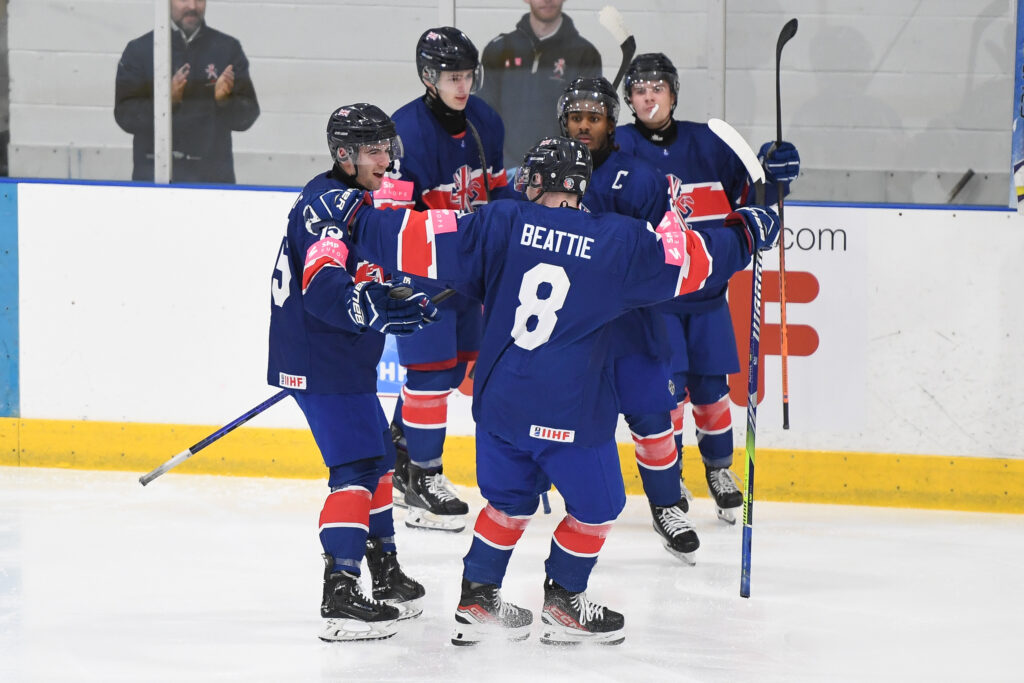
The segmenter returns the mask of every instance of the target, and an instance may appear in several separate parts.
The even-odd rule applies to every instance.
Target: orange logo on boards
[[[728,376],[731,401],[738,405],[746,407],[749,367],[752,279],[752,271],[742,271],[736,273],[729,282],[728,297],[740,364],[740,372]],[[820,290],[817,278],[810,272],[786,271],[788,356],[811,356],[819,347],[819,336],[811,325],[795,323],[793,314],[799,312],[799,306],[790,305],[808,303],[816,299]],[[781,356],[781,325],[774,323],[765,323],[765,303],[779,304],[780,300],[779,272],[764,270],[762,276],[761,327],[760,332],[758,368],[758,404],[762,401],[765,392],[764,369],[764,358],[768,355]]]

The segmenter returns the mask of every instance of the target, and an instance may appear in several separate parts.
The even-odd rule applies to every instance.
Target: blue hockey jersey
[[[616,127],[616,139],[622,152],[642,158],[659,169],[668,178],[671,207],[690,228],[712,228],[721,226],[727,213],[750,202],[750,182],[745,167],[736,155],[706,124],[688,121],[676,121],[677,136],[669,145],[659,146],[648,140],[631,124]],[[658,306],[660,311],[681,313],[697,312],[724,305],[727,282],[723,282],[718,288],[707,288],[699,293]],[[777,196],[773,184],[766,187],[767,203],[774,203]]]
[[[484,330],[474,386],[473,414],[479,428],[519,448],[530,449],[544,440],[594,446],[614,439],[617,406],[607,371],[606,324],[626,311],[723,282],[750,259],[743,228],[689,232],[669,213],[655,230],[648,222],[612,214],[593,214],[568,208],[549,208],[526,201],[497,201],[471,214],[459,215],[451,211],[405,212],[363,210],[356,216],[356,248],[360,255],[385,267],[453,286],[484,303]]]
[[[267,383],[275,386],[313,393],[376,393],[377,365],[382,353],[386,336],[371,329],[363,330],[350,319],[345,304],[356,282],[367,280],[385,281],[381,268],[357,258],[347,234],[328,218],[328,209],[319,202],[325,193],[349,188],[330,172],[315,176],[301,191],[288,216],[287,232],[280,245],[271,282],[271,310]]]
[[[594,171],[581,203],[592,213],[612,212],[646,221],[657,226],[668,209],[668,179],[658,169],[641,159],[618,150],[614,150]],[[609,332],[611,336],[611,355],[618,356],[633,353],[641,353],[657,359],[668,359],[671,351],[663,321],[649,309],[642,308],[626,312],[614,321]]]

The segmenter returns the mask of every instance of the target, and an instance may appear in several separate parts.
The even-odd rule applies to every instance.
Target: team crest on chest
[[[205,72],[208,80],[217,80],[218,76],[215,64],[210,62],[206,67]]]
[[[554,76],[560,78],[564,78],[565,74],[565,65],[566,63],[564,58],[560,58],[554,62],[554,66],[553,70]]]

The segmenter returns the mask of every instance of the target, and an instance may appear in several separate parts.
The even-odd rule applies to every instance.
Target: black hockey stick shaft
[[[467,128],[471,135],[475,144],[482,170],[482,181],[484,194],[483,199],[485,203],[489,201],[489,178],[488,165],[482,141],[477,130],[470,120],[466,119]],[[472,211],[471,205],[466,209]]]
[[[781,344],[782,401],[783,419],[783,429],[789,430],[789,400],[788,367],[789,354],[788,339],[787,308],[784,227],[784,206],[783,187],[781,182],[776,182],[780,228],[783,239],[779,249],[780,324]],[[777,126],[776,147],[782,144],[781,86],[780,71],[781,57],[784,46],[796,33],[798,28],[798,18],[793,18],[785,24],[778,37],[776,51],[776,120]]]
[[[636,52],[636,40],[626,27],[620,12],[610,5],[603,8],[599,13],[599,21],[619,42],[622,55],[620,66],[612,82],[612,88],[617,90]]]

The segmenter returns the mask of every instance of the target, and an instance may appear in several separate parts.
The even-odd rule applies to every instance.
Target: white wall
[[[967,168],[977,173],[958,198],[958,202],[1004,204],[1007,197],[1014,58],[1012,1],[962,2],[947,0],[794,0],[763,2],[733,0],[727,4],[725,117],[753,141],[775,138],[774,56],[777,33],[791,16],[800,18],[799,32],[784,50],[782,79],[784,136],[798,144],[806,172],[794,192],[801,199],[942,203]],[[239,38],[249,58],[263,113],[251,130],[235,136],[237,175],[240,183],[299,185],[323,163],[323,127],[330,110],[349,101],[371,101],[390,111],[421,93],[413,64],[413,47],[419,34],[438,20],[438,0],[397,0],[392,2],[301,0],[209,0],[207,18],[210,24]],[[112,101],[117,60],[127,41],[147,31],[152,23],[152,0],[35,0],[10,4],[12,176],[127,179],[131,173],[130,138],[113,122]],[[637,0],[619,5],[642,51],[664,51],[679,65],[683,82],[678,116],[703,120],[719,97],[708,85],[708,8],[725,0]],[[526,5],[515,0],[459,0],[455,20],[481,48],[499,32],[510,30]],[[597,12],[608,0],[567,0],[565,9],[604,56],[606,76],[614,76],[620,55],[617,44],[597,22]]]
[[[138,187],[21,184],[18,196],[19,220],[21,417],[222,425],[275,391],[265,384],[270,276],[294,193]],[[786,223],[803,247],[787,250],[787,272],[813,275],[820,287],[812,302],[788,306],[788,324],[813,326],[820,341],[813,355],[790,358],[791,430],[781,431],[779,359],[766,359],[766,397],[758,412],[758,445],[765,447],[1024,458],[1024,429],[1018,368],[1024,363],[1024,310],[1019,301],[1019,264],[1024,262],[1024,217],[1007,211],[921,211],[788,205]],[[257,418],[255,425],[304,427],[301,416],[290,400]],[[460,399],[450,410],[451,434],[473,434],[468,399]],[[735,405],[736,444],[743,443],[744,410]],[[768,303],[765,324],[779,321],[778,304]],[[776,255],[766,257],[766,275],[777,268]],[[835,242],[819,239],[825,229],[839,234]]]

